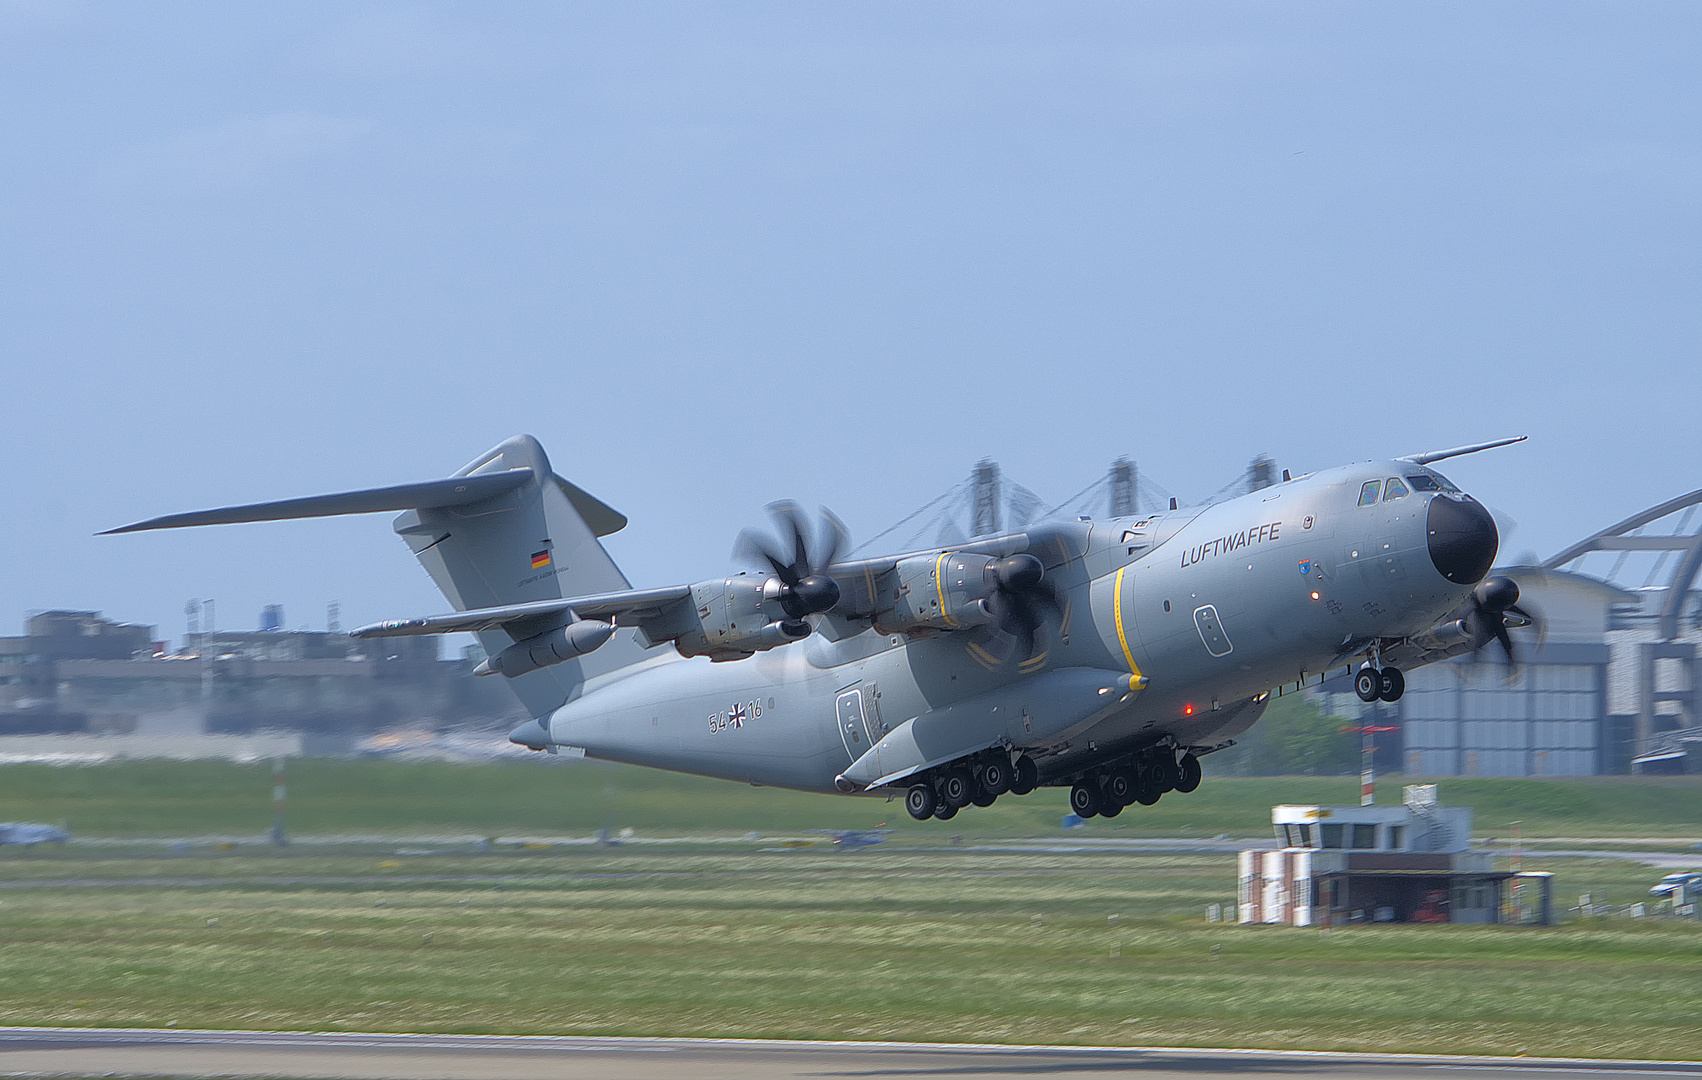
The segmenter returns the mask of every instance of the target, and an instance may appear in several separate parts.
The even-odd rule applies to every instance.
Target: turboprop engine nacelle
[[[590,653],[610,639],[616,627],[612,623],[590,620],[581,620],[511,645],[480,663],[474,670],[475,675],[501,674],[511,678]]]
[[[697,583],[691,587],[696,622],[680,631],[673,641],[678,651],[684,656],[706,656],[713,660],[738,659],[808,637],[814,628],[807,619],[791,617],[785,608],[786,591],[776,576],[743,576]]]
[[[994,621],[986,602],[998,585],[995,557],[971,553],[949,552],[935,556],[918,556],[899,561],[881,580],[882,598],[889,605],[875,615],[874,625],[881,633],[906,633],[925,628],[948,629],[980,625]]]

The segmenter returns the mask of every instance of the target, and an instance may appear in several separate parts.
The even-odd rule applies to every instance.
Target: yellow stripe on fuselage
[[[1117,569],[1114,584],[1114,619],[1119,643],[1126,661],[1136,680],[1143,678],[1128,643],[1124,625],[1122,595],[1124,577],[1127,567]]]
[[[953,626],[957,625],[956,621],[950,616],[944,595],[943,566],[943,561],[951,553],[947,552],[937,557],[935,570],[937,597],[941,616],[948,625]]]

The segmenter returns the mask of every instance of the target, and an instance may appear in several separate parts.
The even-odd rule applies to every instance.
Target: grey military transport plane
[[[1065,785],[1075,814],[1108,816],[1201,783],[1201,757],[1228,746],[1258,719],[1273,696],[1318,684],[1330,670],[1353,666],[1361,699],[1399,699],[1406,669],[1499,642],[1512,654],[1506,627],[1529,624],[1511,580],[1485,577],[1497,552],[1498,534],[1489,511],[1428,466],[1446,458],[1521,441],[1508,439],[1308,474],[1222,503],[1141,517],[1049,523],[948,548],[847,560],[844,528],[826,511],[815,528],[792,503],[771,506],[780,537],[746,531],[739,549],[761,569],[688,585],[634,590],[599,543],[627,519],[553,471],[540,443],[525,435],[504,442],[445,480],[158,517],[113,532],[384,511],[456,611],[362,627],[356,637],[474,632],[489,655],[476,671],[503,677],[533,717],[509,737],[528,747],[753,783],[828,793],[902,795],[912,817],[949,819],[965,806]]]

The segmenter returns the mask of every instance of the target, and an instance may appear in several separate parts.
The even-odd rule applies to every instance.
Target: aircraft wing
[[[582,618],[598,618],[633,627],[663,617],[671,606],[692,596],[690,586],[681,585],[654,589],[630,590],[485,608],[405,620],[392,620],[361,627],[351,632],[351,637],[362,638],[427,635],[502,629],[508,629],[518,637],[530,636],[525,629],[526,624],[571,612]]]

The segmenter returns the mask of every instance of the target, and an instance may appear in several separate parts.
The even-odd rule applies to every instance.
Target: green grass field
[[[1064,789],[1043,789],[1023,798],[1007,797],[991,808],[967,811],[951,822],[912,823],[897,802],[796,793],[593,762],[570,762],[540,757],[530,760],[475,765],[377,760],[301,760],[290,763],[289,828],[301,834],[589,834],[606,827],[673,834],[772,832],[813,828],[866,828],[883,823],[916,835],[1029,836],[1055,834],[1066,808]],[[205,762],[140,761],[77,767],[0,765],[0,820],[69,821],[78,836],[168,836],[261,833],[271,824],[271,766]],[[1475,807],[1477,835],[1507,836],[1509,822],[1521,820],[1525,836],[1599,836],[1702,837],[1702,777],[1604,777],[1563,780],[1515,779],[1446,779],[1439,781],[1444,803]],[[1116,819],[1090,822],[1086,833],[1135,836],[1269,835],[1269,807],[1275,803],[1358,803],[1356,777],[1243,778],[1210,775],[1205,783],[1191,795],[1170,794],[1152,808],[1133,807]],[[1379,801],[1399,802],[1402,778],[1380,782]]]
[[[1197,792],[1063,834],[1063,792],[1050,789],[946,822],[912,823],[898,804],[792,793],[591,763],[533,760],[489,765],[311,760],[291,763],[291,833],[355,839],[274,849],[246,840],[224,850],[202,840],[175,852],[163,837],[258,836],[270,823],[270,766],[151,762],[68,768],[0,766],[0,820],[70,821],[79,839],[62,849],[0,849],[0,1023],[1045,1042],[1702,1058],[1702,925],[1672,920],[1574,919],[1562,927],[1366,926],[1330,931],[1208,924],[1206,906],[1235,900],[1234,856],[1142,853],[1125,849],[978,851],[978,840],[1008,837],[1267,836],[1272,802],[1355,802],[1354,778],[1211,779]],[[1480,836],[1522,819],[1526,836],[1687,838],[1702,833],[1702,785],[1691,779],[1604,778],[1580,781],[1443,780],[1443,801],[1476,806]],[[1629,861],[1545,859],[1562,911],[1583,892],[1620,906],[1642,899],[1660,871]],[[784,845],[810,828],[869,827],[888,821],[897,831],[889,844],[859,852]],[[464,837],[571,837],[631,827],[642,837],[701,838],[657,845],[477,845]],[[1384,801],[1399,799],[1399,780],[1381,787]]]
[[[1411,926],[1299,929],[1208,924],[1204,906],[1234,900],[1232,858],[1117,854],[995,854],[897,845],[848,853],[813,849],[763,853],[753,845],[706,848],[594,848],[407,856],[378,850],[152,857],[7,854],[6,877],[103,879],[108,887],[11,887],[0,891],[0,1023],[1048,1042],[1702,1058],[1702,927],[1679,921],[1587,919],[1560,928]],[[1648,872],[1630,863],[1552,861],[1563,897],[1587,888],[1629,899],[1647,887]],[[141,874],[202,879],[201,887],[142,887],[130,880]],[[467,874],[487,879],[405,883],[398,876]]]

